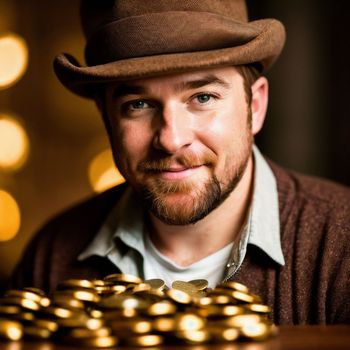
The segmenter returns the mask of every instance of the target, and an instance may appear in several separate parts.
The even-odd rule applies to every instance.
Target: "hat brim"
[[[248,23],[258,29],[258,33],[255,38],[242,45],[233,47],[204,51],[156,55],[145,57],[140,57],[120,60],[104,64],[93,66],[81,66],[73,56],[66,54],[62,54],[57,56],[54,61],[54,69],[57,76],[64,86],[73,92],[83,97],[92,98],[96,95],[96,89],[99,84],[117,81],[145,78],[224,66],[249,64],[254,63],[259,63],[264,71],[268,70],[274,63],[282,51],[285,41],[285,30],[283,24],[277,20],[273,19],[263,19],[250,22]]]

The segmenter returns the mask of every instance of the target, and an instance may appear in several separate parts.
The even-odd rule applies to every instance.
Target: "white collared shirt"
[[[157,273],[163,275],[156,277],[165,279],[169,285],[173,278],[185,280],[200,278],[208,279],[212,288],[218,283],[234,275],[241,265],[244,259],[248,244],[254,245],[262,250],[279,265],[285,265],[281,244],[277,186],[275,178],[269,166],[256,146],[253,146],[254,164],[254,184],[252,200],[246,224],[242,231],[238,242],[225,247],[219,251],[185,268],[181,268],[158,252],[149,239],[144,240],[144,211],[142,205],[130,187],[126,190],[89,246],[79,255],[78,260],[83,260],[93,255],[107,257],[121,272],[138,276],[145,279],[155,278]],[[202,277],[198,275],[196,271],[203,271]]]

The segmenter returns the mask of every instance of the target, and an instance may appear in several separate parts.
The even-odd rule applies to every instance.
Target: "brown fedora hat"
[[[281,52],[285,41],[285,31],[282,23],[274,19],[265,19],[248,22],[245,0],[82,0],[81,13],[82,23],[87,42],[85,50],[86,66],[81,66],[71,55],[63,54],[56,57],[54,63],[55,72],[62,83],[73,92],[86,97],[94,97],[97,85],[102,83],[142,78],[209,68],[213,67],[257,63],[263,72],[271,67]]]

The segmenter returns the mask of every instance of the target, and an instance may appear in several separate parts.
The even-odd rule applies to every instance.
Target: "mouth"
[[[203,165],[199,165],[197,166],[190,167],[176,166],[172,167],[162,170],[158,172],[158,176],[163,179],[169,181],[183,180],[196,174],[205,166]]]

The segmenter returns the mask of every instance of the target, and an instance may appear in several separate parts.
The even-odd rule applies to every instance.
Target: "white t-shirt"
[[[220,250],[186,267],[181,267],[159,252],[147,235],[144,235],[145,254],[144,257],[144,271],[145,279],[159,278],[164,280],[167,286],[170,288],[173,281],[178,280],[187,281],[197,279],[207,279],[211,288],[215,288],[217,284],[222,281],[225,267],[233,247],[233,242]]]

